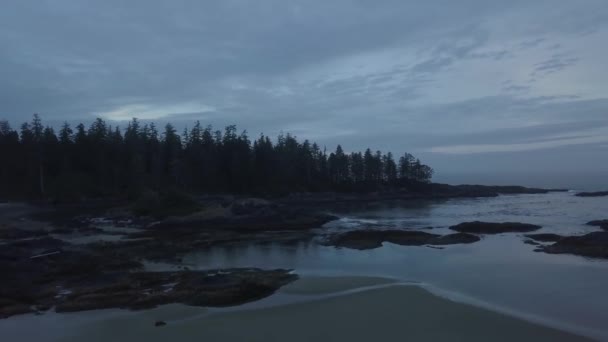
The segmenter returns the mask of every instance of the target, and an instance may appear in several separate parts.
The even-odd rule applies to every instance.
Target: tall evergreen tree
[[[416,182],[429,182],[434,170],[406,152],[396,165],[392,154],[371,151],[346,153],[340,144],[329,156],[327,150],[308,140],[301,142],[292,134],[280,134],[275,141],[262,134],[252,142],[246,131],[238,132],[235,125],[227,126],[223,132],[197,122],[180,136],[173,125],[167,124],[160,135],[154,123],[141,123],[136,119],[129,121],[123,133],[118,126],[111,127],[101,118],[94,120],[87,129],[80,123],[73,130],[67,122],[62,125],[57,135],[52,127],[45,127],[37,114],[30,121],[22,124],[19,131],[13,130],[7,121],[0,121],[0,196],[56,196],[60,198],[79,196],[94,196],[137,195],[145,189],[159,190],[176,188],[197,193],[213,192],[254,193],[285,193],[307,191],[374,191]]]

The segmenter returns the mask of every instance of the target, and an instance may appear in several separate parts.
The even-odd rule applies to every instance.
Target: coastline
[[[238,307],[227,310],[211,310],[180,305],[169,305],[141,312],[127,312],[119,310],[106,310],[81,313],[79,317],[57,314],[17,316],[0,322],[0,327],[8,336],[27,341],[36,339],[36,332],[29,331],[32,324],[60,324],[76,318],[66,330],[54,328],[45,340],[66,342],[86,340],[90,342],[116,340],[164,341],[170,339],[185,341],[209,340],[226,341],[307,341],[314,340],[325,341],[346,340],[354,342],[378,339],[390,340],[440,341],[444,340],[489,341],[510,341],[518,339],[540,341],[592,341],[585,337],[537,324],[492,310],[453,301],[437,295],[420,285],[391,284],[391,279],[368,277],[345,276],[341,277],[303,277],[300,284],[294,283],[292,289],[287,288],[278,292],[278,296],[293,296],[299,298],[297,302],[261,307]],[[154,327],[155,320],[166,322],[166,326]],[[19,336],[10,335],[21,332]]]
[[[351,294],[353,295],[370,290],[382,290],[376,287],[376,279],[368,277],[364,280],[359,277],[343,279],[333,279],[333,281],[324,280],[324,281],[315,283],[314,281],[310,282],[310,275],[316,273],[315,269],[316,265],[329,260],[326,254],[329,250],[324,247],[320,247],[321,254],[316,256],[319,260],[313,260],[310,264],[301,262],[305,259],[300,259],[303,257],[308,260],[308,256],[306,252],[307,248],[314,248],[314,241],[307,245],[309,247],[302,247],[304,252],[300,257],[294,257],[294,262],[289,262],[284,265],[280,263],[275,265],[277,259],[268,257],[269,254],[274,254],[278,252],[291,258],[296,252],[295,247],[289,239],[286,244],[280,243],[280,250],[275,250],[274,247],[270,247],[274,242],[265,242],[268,241],[279,241],[274,237],[264,235],[264,239],[260,239],[261,245],[255,247],[263,258],[250,258],[250,255],[245,255],[242,260],[235,256],[235,250],[229,248],[227,252],[227,256],[233,259],[226,259],[227,265],[232,267],[233,262],[236,264],[242,263],[242,266],[259,265],[264,265],[267,267],[284,267],[296,270],[296,273],[301,275],[308,274],[308,276],[304,276],[304,282],[308,281],[308,284],[300,283],[293,283],[292,286],[288,285],[284,288],[279,289],[276,296],[269,297],[266,299],[242,306],[238,306],[223,310],[211,309],[207,311],[214,315],[219,314],[230,314],[241,311],[244,309],[257,311],[263,309],[267,309],[267,303],[272,302],[276,302],[276,299],[284,298],[284,295],[304,296],[307,301],[315,300],[316,295],[320,301],[324,301],[330,299],[329,297],[336,297]],[[418,280],[423,282],[422,287],[431,292],[442,297],[444,291],[434,292],[432,286],[427,284],[433,284],[439,286],[444,289],[450,289],[454,290],[455,297],[458,297],[460,293],[466,294],[464,299],[455,298],[450,294],[447,295],[448,300],[467,303],[481,308],[489,309],[489,311],[501,313],[511,316],[519,317],[531,322],[540,323],[540,325],[562,328],[566,328],[567,324],[561,326],[559,322],[571,322],[563,317],[554,317],[549,314],[545,315],[545,313],[536,311],[532,308],[523,306],[525,307],[510,306],[509,302],[494,302],[493,297],[483,296],[477,297],[475,291],[470,291],[455,287],[445,284],[437,283],[430,279],[426,279],[419,274],[409,279]],[[600,228],[595,228],[591,226],[584,225],[585,219],[590,218],[600,218],[600,215],[589,215],[588,213],[580,217],[565,221],[558,227],[553,226],[555,223],[550,223],[547,230],[543,230],[543,232],[550,232],[563,233],[560,229],[567,226],[570,228],[580,226],[581,232],[588,232],[595,231]],[[51,310],[42,315],[43,319],[55,317],[60,326],[65,323],[64,317],[70,317],[70,320],[81,320],[81,315],[84,320],[93,315],[100,317],[115,317],[114,314],[108,314],[106,310],[82,312],[78,314],[68,314],[68,316],[63,316],[63,314],[56,314]],[[390,244],[383,249],[394,249],[390,259],[396,264],[402,265],[405,268],[410,268],[415,265],[409,263],[408,260],[412,261],[423,260],[420,258],[400,258],[411,253],[418,253],[418,251],[413,249],[407,249],[395,246]],[[182,307],[184,306],[163,306],[157,308],[162,311],[153,310],[149,310],[138,312],[129,312],[127,316],[124,311],[118,310],[112,311],[115,313],[120,311],[122,317],[128,316],[135,317],[149,317],[158,312],[165,312],[169,311],[170,315],[161,317],[160,320],[169,319],[168,326],[182,319],[174,319],[175,315],[171,315],[175,311],[171,308]],[[434,212],[433,219],[441,218],[434,223],[431,219],[430,223],[416,222],[420,227],[433,226],[433,232],[441,234],[448,232],[448,224],[443,223],[443,214],[440,212]],[[212,262],[199,264],[198,262],[191,263],[192,260],[183,260],[179,262],[180,267],[175,270],[185,269],[184,265],[188,266],[188,270],[192,269],[197,271],[219,267],[227,267],[221,261],[218,265]],[[502,197],[488,200],[493,202],[497,201],[504,204],[504,201],[509,202],[514,199],[520,198],[524,201],[520,204],[526,208],[530,203],[529,201],[537,202],[544,206],[544,195],[538,196],[523,196],[519,197],[503,196]],[[100,223],[101,230],[109,230],[109,232],[114,232],[114,230],[124,230],[128,231],[136,229],[128,227],[114,228],[114,224],[121,223],[117,219],[106,221],[105,219],[101,220],[94,218],[90,221],[95,224]],[[572,329],[572,325],[567,327],[568,331],[573,331],[597,338],[603,340],[604,335],[603,330],[599,330],[595,329],[594,324],[590,324],[584,329]],[[445,252],[439,252],[431,251],[435,253],[457,252],[449,254],[453,256],[464,252],[469,253],[474,249],[461,247],[454,247],[454,249],[449,249]],[[15,221],[11,221],[24,229],[31,227],[31,223],[36,221],[24,221],[14,216]],[[372,254],[363,253],[358,255],[351,263],[367,263],[366,259],[369,258]],[[360,273],[353,269],[351,274],[361,274],[387,276],[392,277],[394,274],[373,271]],[[335,253],[339,258],[341,254],[344,257],[348,256],[349,261],[355,256],[356,252],[352,253],[341,249],[336,249]],[[555,194],[549,196],[560,196],[562,202],[570,203],[575,197],[570,194]],[[523,236],[515,235],[518,233],[513,233],[509,238],[510,243],[514,244],[519,243],[521,244]],[[18,320],[24,320],[28,321],[30,326],[32,325],[31,316],[14,316]],[[148,329],[150,325],[154,323],[154,320],[149,319],[141,324],[144,329]],[[201,311],[194,310],[199,313],[197,317],[191,317],[191,315],[185,315],[184,319],[193,320],[198,320]],[[583,305],[573,306],[580,309],[576,317],[581,317],[581,313],[585,313]],[[235,246],[231,237],[227,236],[223,238],[231,244],[225,246]],[[250,214],[249,207],[241,207],[239,212],[245,211],[245,215]],[[490,236],[482,237],[482,241],[488,242],[492,240]],[[567,235],[580,233],[572,230],[567,230]],[[428,249],[421,249],[421,256],[429,256],[424,251]],[[551,262],[562,263],[561,259],[554,258]],[[460,216],[456,215],[453,222],[460,222]],[[216,260],[221,260],[225,257],[218,255],[215,256]],[[486,302],[475,303],[474,297]],[[119,324],[125,324],[126,329],[132,328],[124,321]],[[576,200],[586,205],[589,200]],[[255,235],[246,235],[242,237],[251,242],[248,238]],[[597,310],[589,312],[595,312],[595,317],[602,317],[602,315],[598,315]],[[341,283],[347,283],[349,288],[343,288]],[[9,325],[16,321],[9,317]],[[450,215],[455,215],[451,209],[447,209]],[[100,232],[96,230],[92,230],[93,236]],[[382,249],[376,255],[386,254]],[[493,205],[490,205],[486,210],[493,210]],[[507,237],[498,236],[503,242]],[[408,281],[408,277],[404,278],[396,276],[397,279],[404,279]],[[200,233],[212,233],[208,229]],[[71,331],[76,331],[79,329],[73,329],[68,327],[67,329]],[[77,243],[73,248],[82,248]],[[531,249],[532,247],[521,245],[526,249]],[[248,243],[245,245],[250,247],[255,244]],[[305,304],[301,301],[293,305]],[[472,200],[472,203],[478,203],[478,200]],[[260,208],[264,208],[268,205],[260,203],[264,205]],[[324,295],[329,291],[332,295]],[[466,299],[466,295],[474,296]],[[378,281],[385,282],[381,277]],[[523,214],[528,215],[527,209]],[[383,283],[383,285],[391,286],[392,285]],[[489,211],[493,216],[495,212]],[[108,223],[110,227],[103,226]],[[388,221],[392,217],[388,215]],[[189,239],[194,235],[188,235]],[[424,260],[432,260],[425,257]],[[529,317],[524,313],[530,313]],[[388,302],[393,299],[387,298]],[[502,308],[510,308],[514,310],[505,309]],[[255,206],[252,209],[258,210]],[[566,304],[561,307],[568,307]],[[214,252],[210,252],[212,257]],[[378,260],[375,256],[373,260]],[[378,263],[382,263],[382,258]],[[598,309],[597,304],[594,309]],[[550,222],[555,221],[551,218]],[[457,200],[456,208],[459,202]],[[178,312],[183,309],[177,309]],[[312,270],[309,265],[313,266]],[[329,268],[333,267],[329,264]],[[584,276],[584,272],[580,275]],[[430,213],[425,214],[430,216]],[[537,222],[544,225],[542,222]],[[124,242],[127,243],[129,239]],[[300,273],[301,270],[304,274]],[[243,234],[241,231],[239,234]],[[473,248],[476,248],[476,244]],[[327,274],[333,274],[332,272]],[[515,298],[511,298],[513,301]],[[231,240],[225,239],[230,238]],[[342,267],[341,263],[339,266]],[[247,203],[242,203],[242,205]],[[559,228],[555,230],[552,229]],[[171,232],[176,233],[176,231]],[[480,244],[479,246],[483,248]],[[574,294],[574,292],[569,293]]]

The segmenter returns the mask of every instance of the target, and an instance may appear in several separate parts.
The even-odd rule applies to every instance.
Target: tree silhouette
[[[154,123],[143,124],[136,119],[129,121],[123,133],[119,127],[112,127],[99,117],[87,128],[80,123],[73,130],[67,122],[62,125],[57,135],[52,127],[44,127],[38,114],[34,114],[32,121],[21,124],[19,132],[13,130],[7,121],[0,121],[0,197],[50,197],[58,199],[75,199],[84,197],[117,196],[136,197],[147,190],[160,191],[175,189],[193,193],[285,194],[296,192],[337,191],[381,191],[430,181],[434,170],[406,152],[396,163],[392,153],[373,152],[368,148],[363,152],[345,152],[340,144],[328,155],[325,148],[307,140],[300,142],[292,134],[280,134],[275,141],[262,134],[252,142],[245,130],[239,133],[235,125],[226,126],[223,132],[210,126],[203,127],[199,121],[180,135],[170,122],[160,134]]]

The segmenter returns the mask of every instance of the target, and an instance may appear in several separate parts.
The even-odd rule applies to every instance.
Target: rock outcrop
[[[582,197],[601,197],[608,196],[608,191],[601,191],[597,192],[581,192],[576,194],[575,196]]]
[[[463,244],[476,242],[481,239],[474,235],[463,233],[459,233],[444,235],[433,234],[424,232],[407,230],[356,230],[333,235],[324,242],[325,245],[361,250],[374,249],[382,246],[383,242],[389,242],[395,244],[406,246],[437,245]]]
[[[602,232],[593,232],[585,235],[565,237],[551,245],[541,248],[540,251],[553,254],[571,254],[588,257],[608,259],[608,232]]]
[[[521,233],[534,231],[543,227],[537,225],[524,223],[510,222],[499,223],[489,222],[474,221],[472,222],[465,222],[450,227],[450,229],[463,233],[482,234],[496,234],[512,232]]]
[[[555,242],[560,240],[564,237],[562,236],[557,234],[549,233],[541,233],[537,234],[527,234],[524,236],[535,241],[542,242]]]

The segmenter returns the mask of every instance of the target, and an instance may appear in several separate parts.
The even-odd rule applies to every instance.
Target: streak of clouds
[[[603,0],[525,0],[503,1],[465,0],[396,1],[338,0],[329,2],[294,0],[269,0],[254,2],[242,0],[203,1],[185,0],[82,1],[72,0],[57,1],[7,0],[0,15],[0,119],[6,118],[15,126],[39,112],[47,123],[90,121],[99,116],[118,123],[135,116],[145,120],[170,121],[182,127],[196,120],[217,126],[235,123],[252,134],[287,132],[318,141],[332,150],[338,142],[349,150],[365,148],[415,152],[449,170],[459,155],[472,169],[487,165],[488,155],[501,155],[512,162],[499,167],[520,167],[533,150],[541,168],[555,169],[555,155],[581,147],[593,151],[576,160],[581,169],[608,169],[605,150],[608,122],[608,69],[604,58],[608,53],[608,4]]]

